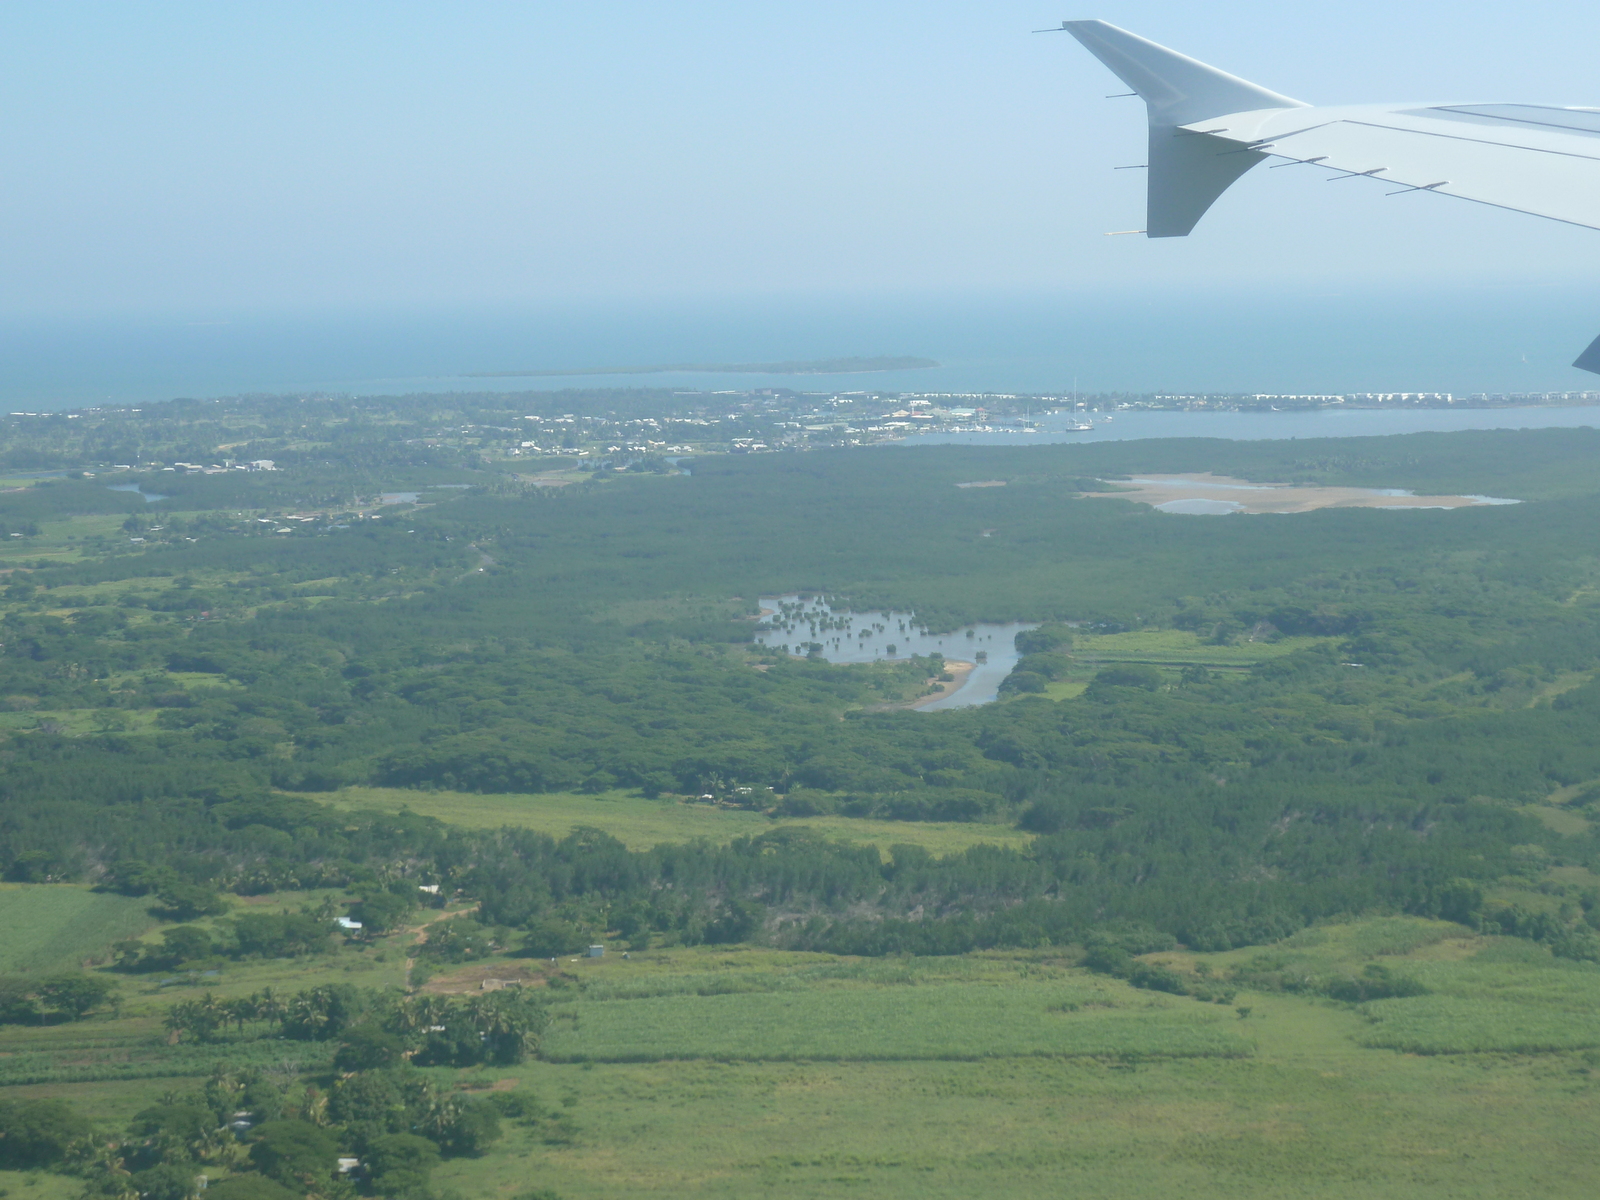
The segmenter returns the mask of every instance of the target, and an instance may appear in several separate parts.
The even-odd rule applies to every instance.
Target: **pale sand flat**
[[[967,677],[975,667],[975,663],[964,661],[947,659],[945,663],[946,671],[954,676],[953,681],[942,684],[940,691],[920,698],[910,704],[910,708],[919,708],[949,696],[963,685]]]
[[[1208,474],[1184,475],[1143,475],[1131,481],[1110,481],[1127,490],[1110,493],[1088,493],[1101,498],[1122,499],[1158,506],[1178,501],[1204,501],[1233,505],[1235,513],[1295,513],[1330,507],[1415,508],[1458,508],[1484,505],[1483,499],[1463,495],[1430,496],[1385,494],[1382,489],[1259,483]]]

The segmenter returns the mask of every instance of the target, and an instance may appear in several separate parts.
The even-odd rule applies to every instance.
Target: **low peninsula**
[[[911,356],[879,356],[875,357],[847,357],[800,361],[796,360],[760,363],[697,363],[566,369],[520,370],[468,373],[464,378],[551,377],[607,375],[628,375],[682,372],[801,375],[841,374],[934,368],[941,364],[935,360]]]

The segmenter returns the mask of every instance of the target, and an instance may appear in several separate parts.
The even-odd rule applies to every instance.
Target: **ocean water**
[[[1316,295],[1262,289],[1204,293],[1067,291],[1056,294],[862,296],[520,305],[430,311],[261,313],[203,312],[88,318],[13,316],[0,318],[0,404],[22,411],[257,393],[391,394],[408,392],[519,391],[602,386],[725,389],[778,386],[807,390],[883,389],[955,392],[1175,391],[1302,393],[1369,391],[1540,391],[1600,389],[1600,377],[1568,366],[1600,329],[1600,289],[1419,287],[1409,292],[1351,287]],[[848,356],[915,355],[939,360],[937,369],[826,376],[685,373],[482,378],[479,373],[604,368],[680,362],[755,362]]]

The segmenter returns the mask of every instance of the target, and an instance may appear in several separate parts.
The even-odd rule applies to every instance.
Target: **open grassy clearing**
[[[1338,642],[1335,638],[1287,637],[1274,641],[1244,641],[1228,645],[1212,645],[1192,631],[1172,629],[1151,629],[1112,634],[1097,634],[1074,631],[1073,655],[1083,661],[1244,667],[1288,655],[1298,650]]]
[[[1484,943],[1466,927],[1450,922],[1407,916],[1372,917],[1361,921],[1313,925],[1267,949],[1252,947],[1208,956],[1191,956],[1194,962],[1205,961],[1235,966],[1266,953],[1301,962],[1308,968],[1351,970],[1376,958],[1437,954],[1440,947],[1472,947]],[[1154,955],[1155,959],[1182,958],[1178,955]]]
[[[1271,953],[1312,972],[1357,971],[1372,961],[1427,984],[1432,994],[1357,1007],[1303,994],[1241,991],[1235,1009],[1147,991],[1074,967],[1070,950],[991,952],[951,958],[866,960],[738,947],[681,948],[536,965],[559,974],[544,1062],[442,1075],[465,1087],[520,1086],[563,1115],[570,1137],[513,1123],[487,1156],[447,1160],[434,1177],[438,1189],[507,1200],[534,1187],[552,1187],[566,1200],[612,1197],[878,1196],[1103,1196],[1471,1198],[1589,1196],[1600,1162],[1591,1130],[1600,1118],[1600,1067],[1579,1046],[1600,1007],[1600,969],[1554,959],[1530,942],[1477,936],[1448,922],[1386,918],[1314,927],[1271,948],[1148,957],[1217,974]],[[0,1029],[0,1077],[35,1080],[0,1089],[0,1097],[64,1097],[110,1128],[169,1090],[199,1085],[215,1061],[294,1063],[315,1080],[331,1047],[261,1038],[206,1047],[165,1047],[159,1023],[166,1005],[201,992],[134,976],[119,1020],[102,1017],[72,1026]],[[226,965],[215,984],[219,996],[332,982],[397,985],[409,933],[371,949],[346,948],[320,959]],[[1396,1052],[1374,1039],[1389,1032],[1481,1031],[1488,1020],[1492,1052]],[[1507,1053],[1494,1040],[1536,1018],[1558,1034],[1541,1053]],[[11,1195],[65,1200],[56,1176],[30,1191],[21,1176]],[[176,1074],[146,1075],[164,1057]]]
[[[591,618],[598,622],[613,622],[630,627],[652,622],[660,622],[678,618],[713,616],[736,618],[748,616],[754,621],[754,605],[740,598],[720,599],[694,598],[626,601],[610,604]]]
[[[0,562],[11,563],[26,560],[40,559],[55,564],[79,561],[83,557],[79,543],[88,538],[125,536],[121,527],[126,518],[125,514],[79,514],[65,518],[39,522],[40,533],[34,537],[0,539]]]
[[[1600,786],[1600,779],[1586,779],[1574,784],[1559,788],[1551,792],[1545,802],[1551,805],[1567,805],[1578,799],[1587,792]]]
[[[0,729],[54,731],[66,736],[80,737],[96,733],[113,732],[123,734],[155,732],[158,710],[154,709],[70,709],[0,712]]]
[[[276,1067],[289,1060],[304,1070],[325,1070],[334,1046],[259,1038],[254,1031],[225,1030],[213,1044],[170,1044],[161,1021],[173,1004],[210,994],[224,1001],[270,988],[282,994],[331,983],[389,990],[402,988],[417,933],[408,929],[373,944],[348,943],[328,954],[295,960],[213,960],[189,970],[129,975],[108,974],[120,984],[116,1017],[54,1025],[0,1025],[0,1086],[126,1083],[130,1081],[205,1077],[217,1061]],[[150,901],[91,893],[57,884],[28,887],[34,893],[80,892],[94,900],[120,900],[135,906],[144,923],[118,936],[145,934],[154,941],[154,921],[144,911]],[[299,893],[238,904],[232,914],[279,907],[299,908],[288,901],[313,901],[325,893]],[[25,941],[9,930],[0,940],[0,950],[16,955],[27,949]],[[10,915],[2,905],[14,887],[0,890],[0,915]],[[202,927],[214,927],[227,917],[192,922]],[[77,966],[73,960],[55,966]],[[80,944],[96,944],[91,936]]]
[[[208,1076],[216,1062],[225,1061],[235,1065],[274,1068],[289,1060],[301,1071],[327,1070],[334,1047],[325,1044],[285,1045],[281,1040],[260,1040],[234,1045],[170,1045],[159,1024],[151,1022],[149,1028],[122,1038],[103,1038],[86,1041],[61,1041],[42,1049],[10,1051],[0,1062],[0,1085],[91,1083],[156,1079],[183,1080]]]
[[[969,997],[986,988],[1007,997],[1019,1046],[1029,1033],[1022,997],[1071,988],[1129,1007],[1100,1010],[1105,1021],[1156,999],[1170,1014],[1219,1012],[1209,1005],[1141,992],[1031,953],[977,955],[951,960],[848,961],[704,950],[562,964],[581,986],[575,1023],[556,1021],[549,1049],[629,1035],[634,1049],[714,1041],[757,1047],[750,1061],[727,1054],[659,1061],[550,1063],[520,1074],[523,1084],[564,1105],[580,1131],[574,1145],[550,1147],[520,1136],[487,1160],[448,1163],[437,1179],[471,1194],[510,1197],[534,1180],[569,1197],[798,1195],[813,1196],[1144,1196],[1171,1193],[1204,1197],[1588,1196],[1600,1160],[1586,1126],[1600,1115],[1600,1075],[1582,1054],[1418,1056],[1371,1046],[1369,1015],[1360,1007],[1284,993],[1240,993],[1247,1020],[1228,1011],[1220,1024],[1254,1047],[1247,1058],[1004,1056],[968,1062],[917,1061],[773,1061],[798,1033],[891,1046],[923,1020],[965,1022],[936,1041],[1007,1035],[975,1032],[1008,1022]],[[1465,964],[1459,986],[1517,987],[1523,967],[1507,960],[1507,946],[1533,952],[1528,944],[1477,938],[1449,923],[1395,918],[1318,927],[1282,945],[1311,969],[1344,970],[1375,960],[1410,973]],[[1258,950],[1181,957],[1219,972]],[[1589,971],[1569,973],[1592,1005],[1600,996]],[[1432,1004],[1426,996],[1387,1005]]]
[[[1543,701],[1548,701],[1575,690],[1594,679],[1594,672],[1575,671],[1562,673],[1553,680],[1540,683],[1526,702],[1526,707],[1533,707]]]
[[[1355,1009],[1366,1024],[1351,1035],[1359,1044],[1422,1054],[1536,1054],[1552,1051],[1591,1050],[1600,1046],[1600,965],[1555,957],[1546,949],[1520,939],[1479,937],[1449,923],[1389,917],[1382,920],[1312,928],[1273,947],[1212,956],[1153,955],[1179,967],[1209,958],[1229,965],[1274,972],[1287,979],[1358,975],[1372,963],[1422,985],[1426,994],[1372,1001]]]
[[[212,990],[220,1000],[248,995],[263,988],[296,990],[325,983],[348,983],[363,987],[396,988],[403,986],[406,959],[413,935],[403,934],[379,944],[378,949],[345,949],[331,955],[297,960],[249,960],[217,963],[215,976],[193,978],[184,973],[126,976],[124,1011],[133,1016],[150,1016],[163,1013],[171,1003]]]
[[[73,1103],[87,1113],[92,1111],[95,1121],[107,1128],[121,1128],[138,1112],[157,1102],[163,1093],[176,1088],[183,1088],[190,1081],[150,1078],[151,1079],[97,1081],[92,1084],[59,1082],[6,1086],[0,1093],[5,1099],[61,1099]],[[0,1186],[6,1186],[7,1173],[0,1172]],[[81,1195],[81,1183],[70,1195]]]
[[[512,1197],[532,1186],[551,1187],[568,1200],[608,1197],[974,1197],[1329,1197],[1577,1197],[1591,1195],[1596,1163],[1589,1124],[1600,1114],[1600,1090],[1585,1076],[1522,1062],[1496,1067],[1368,1051],[1359,1059],[1185,1060],[1130,1065],[1089,1059],[1033,1058],[961,1063],[719,1063],[706,1061],[613,1065],[548,1065],[522,1074],[526,1085],[564,1106],[579,1131],[572,1146],[546,1146],[518,1131],[487,1159],[451,1161],[434,1178],[474,1197]]]
[[[1505,1053],[1534,1054],[1564,1050],[1589,1050],[1600,1046],[1600,1013],[1563,1011],[1544,1005],[1519,1004],[1480,999],[1468,1000],[1444,995],[1374,1001],[1363,1008],[1375,1027],[1361,1037],[1361,1044],[1421,1054]]]
[[[0,972],[43,972],[76,968],[86,960],[102,957],[113,942],[140,935],[158,922],[148,911],[149,900],[97,892],[75,885],[0,884]]]
[[[551,991],[557,1017],[546,1039],[544,1055],[554,1061],[652,1061],[662,1059],[836,1060],[959,1059],[1047,1054],[1121,1057],[1243,1055],[1252,1049],[1232,1010],[1130,988],[1119,981],[1070,968],[1061,957],[990,955],[908,960],[841,960],[831,956],[754,950],[643,953],[631,959],[571,960],[562,965],[579,984],[579,997],[564,989]]]
[[[1109,998],[1104,989],[1075,982],[1012,982],[1006,985],[946,984],[911,988],[675,996],[586,1004],[568,1020],[557,1020],[546,1039],[546,1056],[553,1060],[624,1062],[706,1058],[725,1060],[949,1060],[1034,1055],[1145,1057],[1243,1056],[1250,1043],[1236,1031],[1234,1013],[1161,997],[1140,997],[1133,1006]]]
[[[10,1200],[74,1200],[82,1194],[82,1181],[69,1177],[33,1172],[0,1171],[0,1190]]]
[[[349,810],[372,809],[388,812],[407,810],[463,826],[482,828],[509,826],[534,829],[560,838],[579,826],[601,829],[633,849],[645,849],[662,843],[704,838],[721,843],[783,827],[809,828],[835,841],[884,848],[897,843],[921,846],[937,857],[960,852],[979,844],[1021,846],[1032,836],[1010,826],[953,822],[898,822],[826,816],[775,820],[751,811],[670,800],[650,800],[631,792],[613,791],[590,795],[563,793],[496,795],[351,786],[332,793],[307,794],[306,798]]]
[[[1564,835],[1579,836],[1588,832],[1592,823],[1581,813],[1568,808],[1549,805],[1526,805],[1519,810],[1532,816],[1548,827]]]
[[[1243,642],[1215,646],[1189,630],[1153,629],[1114,634],[1074,633],[1072,670],[1049,684],[1041,695],[1052,701],[1070,700],[1082,695],[1100,667],[1121,663],[1155,666],[1168,684],[1178,684],[1182,667],[1203,666],[1237,679],[1255,664],[1279,658],[1305,648],[1338,640],[1312,637],[1282,638],[1276,641]]]

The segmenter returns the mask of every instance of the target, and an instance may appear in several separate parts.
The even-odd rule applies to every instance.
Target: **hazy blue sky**
[[[1533,289],[1600,277],[1600,234],[1432,196],[1384,197],[1382,186],[1330,188],[1313,173],[1253,171],[1185,241],[1100,236],[1142,225],[1142,177],[1110,167],[1143,160],[1141,104],[1103,99],[1118,83],[1068,36],[1027,32],[1069,18],[1100,16],[1307,102],[1505,99],[1600,105],[1600,7],[1573,3],[1395,2],[948,2],[420,3],[8,2],[0,12],[0,312],[43,314],[345,309],[623,298],[1046,291],[1243,286],[1290,292],[1502,281]]]

